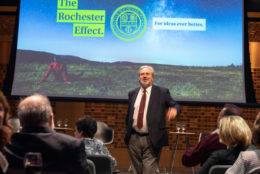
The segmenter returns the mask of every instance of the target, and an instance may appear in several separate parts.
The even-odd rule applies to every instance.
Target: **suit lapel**
[[[137,88],[134,92],[133,94],[131,106],[133,109],[134,111],[134,106],[138,93],[140,89],[141,88]]]
[[[157,107],[154,107],[154,103],[155,105],[159,99],[158,94],[158,90],[157,86],[154,86],[153,84],[151,91],[149,102],[147,112],[147,119],[148,119],[152,118],[153,112],[154,114],[153,109]]]

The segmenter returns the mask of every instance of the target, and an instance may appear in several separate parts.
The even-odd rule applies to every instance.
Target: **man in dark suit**
[[[39,152],[42,154],[43,164],[43,171],[52,171],[56,173],[59,172],[71,174],[85,174],[89,173],[88,169],[86,153],[84,147],[84,142],[71,136],[65,135],[66,134],[57,133],[52,129],[53,125],[53,114],[51,106],[48,98],[42,95],[38,94],[33,95],[28,97],[21,101],[18,107],[18,116],[20,119],[22,127],[23,127],[20,133],[14,133],[11,138],[11,144],[5,147],[5,154],[9,163],[9,167],[17,169],[23,168],[23,158],[26,152]]]
[[[160,154],[162,147],[168,145],[168,137],[166,127],[166,118],[169,120],[174,119],[181,111],[180,105],[172,98],[168,89],[161,87],[153,85],[154,75],[154,69],[150,66],[141,66],[139,70],[139,80],[141,87],[135,89],[128,94],[129,99],[128,110],[126,120],[125,142],[127,145],[129,154],[131,161],[132,166],[134,174],[153,174],[157,171]],[[168,108],[167,114],[165,113]]]

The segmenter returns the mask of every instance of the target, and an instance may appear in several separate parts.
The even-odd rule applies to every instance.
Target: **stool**
[[[190,145],[189,144],[189,139],[188,135],[193,135],[196,133],[188,132],[168,132],[171,134],[175,134],[176,136],[176,140],[173,146],[173,150],[171,159],[169,168],[170,170],[170,174],[174,173],[173,172],[173,168],[175,156],[177,148],[179,137],[180,136],[185,136],[186,146],[186,150],[188,150]],[[194,170],[192,166],[192,173],[194,173]]]

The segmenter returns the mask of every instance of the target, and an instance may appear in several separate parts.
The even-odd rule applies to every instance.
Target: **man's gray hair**
[[[152,75],[154,75],[154,68],[152,66],[144,65],[139,68],[139,73],[142,69],[147,68],[152,70]]]
[[[49,122],[50,118],[50,115],[53,113],[51,105],[49,100],[46,96],[39,94],[34,94],[34,95],[27,97],[20,102],[18,106],[18,117],[20,118],[21,124],[23,127],[26,126],[33,127],[37,126],[41,126]]]

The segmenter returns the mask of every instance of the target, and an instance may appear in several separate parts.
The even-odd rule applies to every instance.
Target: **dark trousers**
[[[128,151],[130,158],[132,166],[133,172],[135,174],[156,174],[156,169],[157,171],[160,156],[161,148],[159,149],[153,148],[150,140],[149,135],[141,135],[136,133],[132,133],[130,138],[128,147]]]

